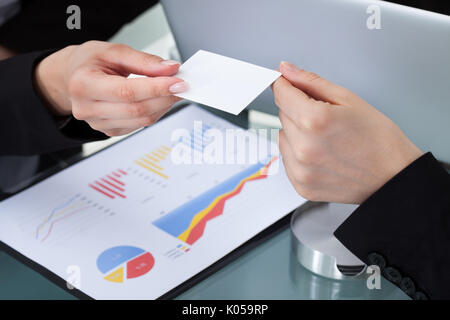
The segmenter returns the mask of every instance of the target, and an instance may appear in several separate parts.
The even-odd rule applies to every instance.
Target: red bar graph
[[[89,184],[89,188],[90,187],[96,191],[112,199],[116,198],[115,197],[95,186],[96,185]]]
[[[107,175],[108,178],[113,181],[119,184],[120,185],[124,186],[125,184],[121,181],[109,175]]]
[[[121,169],[116,170],[121,174],[123,175],[127,175],[127,173]]]
[[[89,184],[89,187],[101,194],[111,199],[119,198],[126,199],[125,190],[125,182],[121,180],[123,176],[127,175],[127,172],[121,169],[117,169],[103,177],[102,177],[95,181]]]
[[[118,186],[110,181],[104,178],[101,178],[101,181],[112,187],[117,190],[121,192],[125,192],[125,188],[124,190],[123,188]]]

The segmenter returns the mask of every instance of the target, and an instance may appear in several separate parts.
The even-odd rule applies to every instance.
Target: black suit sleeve
[[[347,248],[368,265],[378,265],[386,278],[398,286],[410,296],[415,299],[429,298],[434,299],[450,299],[450,274],[448,270],[450,263],[450,176],[446,170],[442,168],[432,154],[428,153],[413,163],[390,181],[357,209],[336,231],[335,235]]]
[[[158,2],[157,0],[22,0],[20,12],[0,28],[0,44],[19,54],[51,48],[61,48],[69,45],[80,44],[88,40],[99,40],[106,41],[124,26],[146,10]],[[71,5],[79,5],[81,12],[81,30],[69,30],[66,25],[66,21],[69,16],[65,10]]]
[[[436,0],[388,0],[386,1],[391,2],[403,5],[417,8],[425,10],[443,14],[448,15],[450,15],[450,5],[448,1]]]
[[[8,59],[0,62],[0,155],[26,155],[41,154],[78,146],[85,142],[108,138],[103,134],[90,128],[86,122],[72,119],[60,130],[55,119],[49,112],[42,99],[41,100],[34,87],[33,75],[36,64],[51,52],[40,52],[27,54]]]

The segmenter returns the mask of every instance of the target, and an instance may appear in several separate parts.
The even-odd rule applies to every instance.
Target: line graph
[[[40,221],[34,229],[33,238],[41,242],[47,243],[54,235],[56,231],[58,238],[70,236],[72,233],[76,233],[85,228],[92,226],[106,217],[116,214],[111,210],[81,194],[78,194],[62,202],[54,207],[47,210],[43,210],[39,215],[41,217]]]
[[[48,230],[46,234],[41,240],[43,242],[49,237],[52,231],[55,224],[72,216],[86,209],[90,208],[90,206],[85,206],[83,207],[82,207],[72,211],[68,214],[51,222],[49,226]]]
[[[68,201],[63,203],[62,205],[58,206],[52,210],[49,216],[36,228],[35,236],[36,240],[39,236],[39,233],[46,224],[46,223],[50,221],[55,214],[58,211],[63,209],[69,205],[76,199],[80,196],[78,195],[76,195],[68,200]]]
[[[37,239],[38,239],[40,235],[40,231],[46,226],[55,215],[59,216],[63,214],[67,211],[74,207],[75,206],[69,206],[73,201],[77,199],[81,195],[76,195],[67,201],[53,209],[48,217],[36,228],[35,237]]]

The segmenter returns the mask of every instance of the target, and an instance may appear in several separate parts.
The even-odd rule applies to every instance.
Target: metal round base
[[[333,233],[350,215],[357,207],[353,205],[332,204],[324,203],[310,203],[309,205],[300,207],[293,215],[291,221],[292,248],[299,263],[312,272],[318,275],[335,280],[359,280],[366,277],[365,272],[366,268],[365,264],[356,257],[347,249],[334,237]]]

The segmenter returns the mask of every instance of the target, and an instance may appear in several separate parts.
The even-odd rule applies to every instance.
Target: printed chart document
[[[164,119],[158,123],[99,153],[70,167],[40,183],[0,203],[0,240],[65,280],[77,269],[78,278],[71,282],[84,293],[95,299],[151,299],[158,298],[200,272],[305,202],[293,189],[285,174],[282,162],[276,154],[259,152],[258,160],[253,163],[201,163],[201,156],[210,151],[222,134],[239,131],[236,126],[195,106],[189,106]],[[238,148],[227,139],[224,143],[224,158],[231,159]],[[252,140],[252,133],[248,133],[246,140]]]

